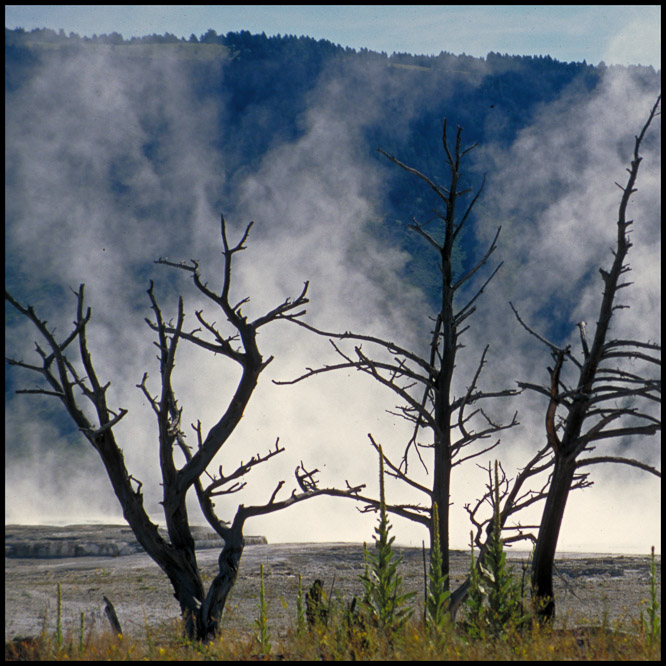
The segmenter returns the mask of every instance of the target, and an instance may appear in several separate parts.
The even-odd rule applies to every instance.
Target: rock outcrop
[[[61,527],[45,526],[7,525],[5,531],[5,556],[12,558],[60,558],[90,556],[107,556],[116,557],[143,552],[130,527],[119,525],[74,525]],[[223,548],[223,542],[219,535],[208,527],[191,527],[197,549],[214,548]],[[246,545],[261,544],[267,543],[264,536],[246,536]]]

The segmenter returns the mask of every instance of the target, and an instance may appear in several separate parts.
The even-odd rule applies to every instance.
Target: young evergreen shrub
[[[364,544],[364,553],[365,571],[361,578],[364,588],[363,606],[372,624],[383,632],[390,635],[402,628],[412,615],[411,601],[416,593],[401,593],[402,579],[398,572],[398,566],[403,559],[393,551],[394,536],[389,536],[391,528],[386,510],[384,478],[383,455],[381,445],[379,449],[380,471],[379,475],[380,487],[380,503],[379,522],[375,530],[375,553],[370,552]]]
[[[471,557],[470,566],[470,583],[468,593],[465,602],[465,616],[462,622],[462,626],[467,633],[473,638],[484,638],[484,632],[485,618],[484,597],[486,593],[483,581],[475,562],[474,549],[473,532],[470,532]]]
[[[428,578],[429,583],[425,603],[425,619],[428,630],[435,633],[440,633],[443,629],[448,620],[448,602],[450,594],[446,587],[447,576],[442,574],[442,556],[439,537],[439,517],[438,506],[436,501],[433,505],[433,539],[430,558],[430,568]]]
[[[471,546],[470,587],[466,603],[467,615],[464,625],[470,635],[476,637],[490,636],[495,637],[504,637],[513,629],[521,629],[529,620],[523,612],[522,596],[520,580],[515,577],[507,562],[501,535],[500,506],[498,471],[498,464],[496,460],[492,488],[493,520],[491,533],[486,554],[479,566],[475,566],[473,540]]]
[[[324,589],[322,580],[316,579],[310,587],[305,597],[306,605],[305,615],[307,623],[309,627],[325,626],[327,624],[330,606],[326,593]]]

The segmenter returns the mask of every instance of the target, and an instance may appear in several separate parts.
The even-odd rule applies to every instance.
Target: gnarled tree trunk
[[[560,530],[568,497],[573,481],[576,461],[560,457],[556,459],[543,513],[536,545],[533,557],[532,581],[533,593],[541,607],[537,609],[540,615],[547,617],[553,617],[555,609],[553,587],[553,567]]]

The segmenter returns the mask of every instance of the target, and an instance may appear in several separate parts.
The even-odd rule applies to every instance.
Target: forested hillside
[[[379,147],[435,178],[443,173],[440,138],[442,118],[464,127],[466,141],[510,146],[520,129],[529,125],[538,106],[551,102],[573,85],[576,96],[592,92],[600,80],[600,69],[586,63],[563,63],[548,57],[513,56],[490,53],[485,59],[442,52],[437,56],[377,53],[363,48],[359,51],[307,37],[254,35],[246,31],[218,35],[214,30],[185,40],[169,34],[124,40],[118,33],[83,38],[46,29],[26,32],[19,29],[6,32],[6,91],[10,95],[30,80],[31,74],[46,59],[68,58],[78,52],[103,52],[114,58],[149,59],[178,59],[185,67],[202,104],[211,99],[223,102],[215,146],[224,154],[228,193],[258,164],[270,149],[287,141],[295,141],[306,129],[302,118],[322,77],[341,82],[338,97],[340,104],[364,104],[364,87],[375,106],[370,122],[364,122],[359,135],[359,150],[383,161],[374,151]],[[416,254],[422,247],[421,240],[406,231],[406,221],[429,215],[430,201],[414,191],[413,179],[399,169],[386,169],[386,193],[374,231]],[[422,273],[418,264],[409,264],[405,270],[420,287],[427,286],[429,277]],[[145,146],[145,153],[156,154],[160,138],[160,128],[153,128],[154,139]],[[634,68],[649,86],[656,76],[653,68]],[[469,176],[477,181],[488,166],[480,162]]]
[[[441,201],[424,181],[389,161],[378,148],[445,187],[451,182],[442,144],[442,121],[447,118],[449,146],[455,146],[456,126],[462,127],[463,160],[460,190],[485,188],[454,247],[451,263],[455,282],[485,255],[501,225],[496,251],[458,294],[462,306],[501,263],[500,271],[473,306],[456,363],[454,395],[465,395],[482,358],[488,360],[478,384],[491,391],[548,381],[549,354],[517,323],[510,301],[528,324],[557,346],[580,345],[578,322],[594,327],[602,285],[599,268],[608,265],[615,240],[618,204],[634,141],[660,91],[660,74],[651,67],[614,67],[490,53],[484,58],[448,53],[445,38],[439,56],[360,51],[310,38],[220,31],[184,38],[166,34],[127,39],[118,34],[85,37],[48,30],[5,30],[6,126],[6,288],[18,302],[32,305],[60,341],[66,337],[77,311],[72,291],[85,282],[86,305],[92,307],[89,346],[110,406],[128,411],[117,432],[131,472],[143,485],[148,511],[161,513],[155,416],[138,386],[147,371],[152,392],[160,376],[147,289],[152,282],[166,321],[176,316],[179,295],[184,298],[185,331],[196,329],[201,308],[211,325],[225,326],[226,316],[201,300],[189,277],[155,262],[197,260],[212,289],[221,289],[220,213],[224,214],[231,244],[238,243],[248,222],[255,221],[244,252],[234,260],[232,298],[251,319],[298,295],[308,280],[307,322],[326,331],[348,331],[383,338],[427,356],[432,328],[442,304],[440,259],[424,236],[407,228],[414,220],[441,242]],[[395,397],[356,371],[325,374],[304,387],[273,384],[337,359],[328,341],[284,320],[259,338],[263,358],[275,357],[223,456],[225,469],[279,441],[288,451],[251,478],[241,502],[263,502],[277,479],[293,478],[298,463],[315,466],[338,484],[376,481],[376,457],[366,438],[369,431],[393,456],[412,435],[412,425],[395,413]],[[11,522],[121,520],[120,510],[99,460],[55,396],[34,387],[42,379],[9,364],[6,372],[7,506]],[[626,340],[660,338],[660,118],[643,144],[644,162],[628,210],[633,220],[630,288],[622,292],[632,306],[613,318],[613,335]],[[221,355],[206,356],[182,343],[176,368],[178,401],[191,446],[197,444],[190,423],[209,429],[226,406],[234,376]],[[296,513],[252,527],[272,540],[365,540],[372,517],[322,498],[314,521]],[[525,393],[487,413],[501,423],[517,410],[520,425],[504,435],[496,453],[513,475],[542,443],[546,398]],[[453,493],[452,545],[466,548],[470,519],[462,507],[478,500],[487,481],[473,464]],[[35,332],[15,309],[6,307],[6,338],[12,359],[39,363]],[[621,494],[610,480],[597,508],[571,509],[615,521]],[[637,510],[652,504],[651,486],[622,483]],[[421,543],[421,527],[401,525],[399,541]],[[587,526],[569,536],[569,544],[587,542]],[[627,512],[622,537],[641,521]],[[235,509],[237,497],[219,499]],[[470,201],[459,200],[458,217]],[[414,502],[407,494],[390,500]]]

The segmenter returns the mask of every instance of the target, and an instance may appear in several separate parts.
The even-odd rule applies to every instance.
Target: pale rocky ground
[[[45,622],[48,631],[55,629],[57,582],[61,583],[64,627],[78,630],[81,611],[86,613],[86,626],[95,630],[108,628],[102,595],[112,599],[125,633],[145,635],[145,627],[179,616],[179,609],[166,577],[145,553],[137,552],[128,555],[69,557],[46,559],[5,557],[5,637],[37,635]],[[331,588],[348,601],[363,590],[358,576],[363,572],[363,544],[337,543],[298,544],[248,545],[245,549],[238,578],[223,619],[228,626],[250,628],[257,615],[260,563],[264,563],[269,622],[272,630],[283,634],[295,619],[298,578],[300,572],[306,589],[316,578],[323,579],[327,593]],[[558,616],[570,623],[599,623],[606,614],[611,621],[623,617],[638,617],[642,603],[649,597],[649,556],[574,555],[560,558],[557,563],[560,575],[555,580]],[[417,591],[417,600],[423,597],[423,556],[420,548],[396,548],[404,558],[400,570],[406,589]],[[207,583],[215,575],[219,549],[212,540],[208,548],[199,550],[197,555]],[[453,587],[462,582],[469,566],[469,553],[453,551],[451,557]],[[520,572],[521,560],[526,554],[510,553],[515,572]],[[16,530],[8,526],[7,533],[15,535],[6,542],[6,551],[17,541]],[[112,537],[105,526],[97,526],[107,530],[107,538],[121,544],[118,535]],[[80,542],[94,543],[87,534]],[[660,560],[658,556],[658,577],[660,593]]]
[[[26,525],[7,525],[5,529],[5,556],[15,558],[66,558],[88,556],[109,556],[113,557],[130,555],[143,551],[129,526],[115,525],[30,526]],[[218,548],[220,541],[218,535],[208,527],[191,526],[191,530],[198,548]],[[245,541],[249,544],[265,543],[265,537],[248,536]],[[162,535],[166,537],[164,530],[160,528]]]

